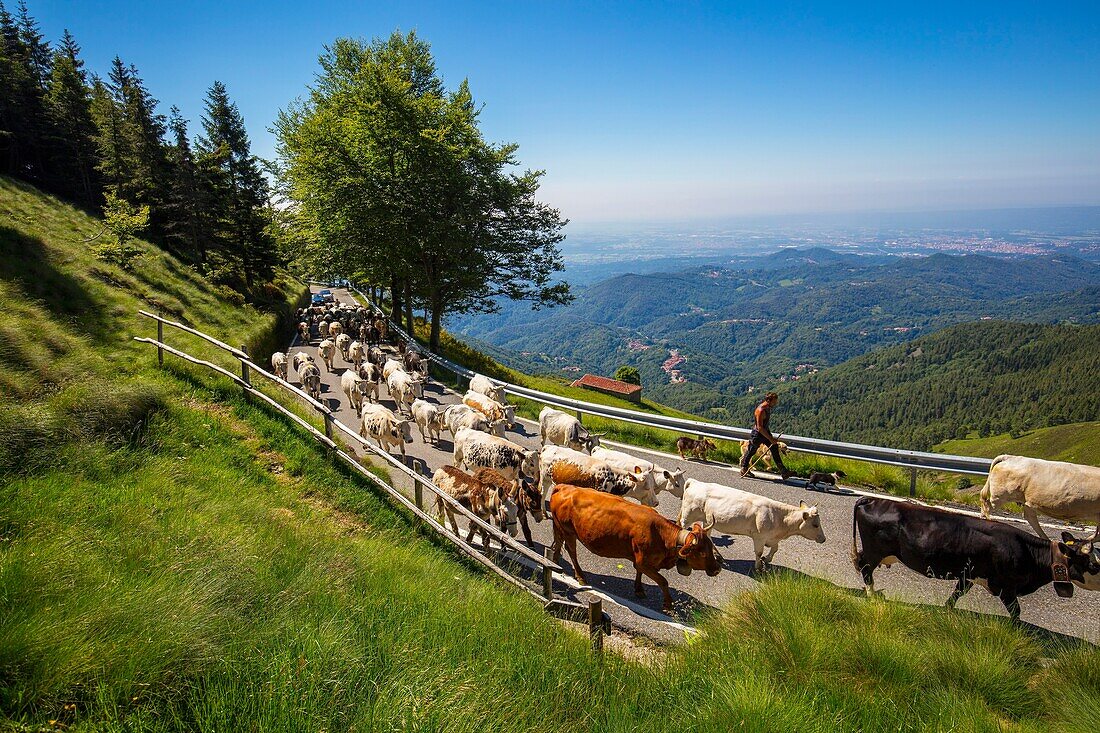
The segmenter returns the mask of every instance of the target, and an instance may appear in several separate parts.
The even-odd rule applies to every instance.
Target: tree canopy
[[[552,278],[563,267],[558,245],[565,222],[558,211],[536,199],[542,171],[516,171],[518,145],[487,143],[478,126],[479,111],[466,80],[448,92],[438,74],[428,44],[412,34],[393,33],[389,38],[366,43],[349,39],[338,39],[320,58],[321,71],[307,98],[283,111],[275,124],[283,166],[284,187],[309,264],[319,272],[346,274],[390,287],[395,318],[401,319],[400,303],[415,300],[431,311],[431,346],[438,346],[442,316],[448,312],[493,312],[500,298],[530,301],[535,308],[569,302],[569,285]]]

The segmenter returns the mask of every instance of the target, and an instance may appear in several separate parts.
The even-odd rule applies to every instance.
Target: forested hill
[[[957,324],[989,318],[1037,323],[1097,323],[1100,319],[1100,265],[1064,255],[1010,259],[976,255],[888,258],[847,255],[817,250],[780,250],[751,269],[700,267],[673,273],[618,276],[578,290],[576,301],[568,307],[532,312],[529,307],[504,303],[500,314],[458,317],[448,326],[452,332],[497,347],[493,354],[516,367],[568,375],[566,367],[611,374],[622,363],[639,368],[646,394],[657,401],[718,420],[738,419],[725,410],[751,387],[758,391],[820,369]],[[671,348],[684,360],[675,366],[684,379],[673,384],[666,370]]]
[[[973,432],[985,435],[1096,419],[1100,412],[1100,326],[1042,325],[987,321],[952,327],[899,346],[886,348],[820,372],[781,391],[781,403],[773,421],[778,432],[872,443],[912,449],[928,449],[943,440]],[[744,397],[738,411],[747,416],[756,396]]]

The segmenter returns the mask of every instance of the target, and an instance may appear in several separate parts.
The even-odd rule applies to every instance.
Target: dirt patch
[[[184,403],[186,407],[214,416],[235,434],[243,439],[244,443],[254,455],[254,461],[259,464],[280,483],[286,485],[292,485],[297,482],[286,473],[286,457],[281,453],[264,448],[262,439],[253,431],[250,425],[233,414],[232,410],[223,404],[206,402],[190,399]]]
[[[342,511],[332,506],[315,494],[307,493],[302,498],[302,502],[308,505],[334,522],[340,527],[344,535],[356,534],[368,529],[369,525],[354,514]]]
[[[604,653],[614,653],[627,660],[651,667],[664,663],[668,656],[668,651],[660,647],[650,638],[626,633],[618,629],[613,629],[612,634],[604,637]],[[588,625],[572,621],[560,620],[561,625],[588,638]]]

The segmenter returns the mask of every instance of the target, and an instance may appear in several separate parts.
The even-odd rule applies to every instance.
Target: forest
[[[166,249],[218,285],[256,302],[277,302],[279,295],[268,286],[281,259],[273,227],[274,214],[265,163],[253,155],[243,118],[222,82],[212,81],[205,98],[200,135],[192,136],[177,106],[172,106],[167,116],[158,111],[160,104],[145,84],[136,66],[116,56],[105,78],[86,69],[77,40],[67,31],[56,45],[48,42],[22,0],[13,16],[0,1],[0,171],[104,216],[104,230],[91,241],[100,259],[132,269],[140,250],[127,243],[138,235]]]

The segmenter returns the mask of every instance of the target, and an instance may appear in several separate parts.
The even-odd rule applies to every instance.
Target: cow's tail
[[[872,497],[865,496],[858,499],[853,508],[852,525],[852,541],[850,553],[850,557],[853,564],[858,572],[862,572],[860,555],[857,545],[857,534],[858,528],[857,517],[861,507],[872,502]]]
[[[979,495],[980,499],[981,512],[983,517],[989,518],[993,508],[992,501],[992,494],[990,484],[994,468],[1003,460],[1009,456],[1003,455],[999,455],[991,462],[990,469]]]

